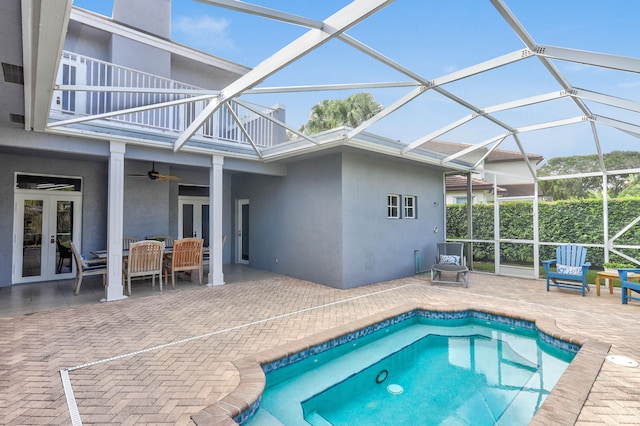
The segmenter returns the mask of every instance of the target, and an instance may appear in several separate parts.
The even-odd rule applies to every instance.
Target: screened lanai
[[[191,2],[173,0],[172,39],[194,48],[247,66],[237,70],[239,76],[218,90],[178,85],[153,87],[128,83],[81,82],[64,76],[58,40],[50,40],[53,55],[41,46],[35,60],[51,63],[59,70],[56,84],[30,87],[36,99],[100,96],[113,99],[123,94],[143,96],[140,101],[113,103],[103,109],[72,117],[49,111],[49,103],[36,104],[25,126],[47,132],[114,140],[114,133],[107,123],[142,114],[165,113],[174,107],[189,109],[188,120],[161,131],[151,128],[119,135],[130,144],[151,145],[165,150],[218,154],[269,163],[336,146],[356,146],[394,158],[407,158],[444,167],[447,175],[464,177],[468,183],[463,208],[444,201],[440,206],[447,211],[447,239],[467,242],[472,261],[481,259],[493,272],[538,277],[540,261],[559,243],[579,243],[591,248],[597,266],[613,260],[639,264],[639,230],[634,188],[638,183],[640,122],[640,37],[635,3],[588,2],[578,7],[570,2],[524,2],[494,0],[461,2],[389,0],[324,1],[311,5],[305,2],[210,0]],[[370,92],[383,109],[357,126],[326,134],[308,134],[300,130],[313,106],[326,99],[340,99],[362,91]],[[106,14],[111,6],[76,0],[70,14],[75,21],[98,26],[95,16],[80,7]],[[248,116],[265,118],[270,124],[268,140],[247,123]],[[482,203],[474,201],[474,183],[479,181],[493,193]],[[235,129],[232,136],[207,133],[224,119]],[[286,120],[273,107],[267,112],[261,105],[286,105]],[[142,43],[153,43],[137,33],[122,33]],[[509,225],[512,216],[526,217],[526,222]],[[515,154],[510,162],[495,159],[506,153]],[[61,15],[58,25],[67,25],[68,17]],[[54,27],[56,20],[39,24]]]

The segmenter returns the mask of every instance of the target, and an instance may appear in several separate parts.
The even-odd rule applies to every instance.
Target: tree
[[[329,100],[324,100],[312,107],[309,119],[307,123],[299,128],[301,132],[308,135],[342,126],[347,126],[353,128],[358,126],[368,119],[372,117],[382,110],[382,105],[378,103],[370,93],[366,92],[360,92],[352,95],[345,99]]]
[[[602,178],[598,176],[546,181],[540,181],[540,186],[544,194],[555,199],[587,198],[600,196],[602,189]],[[599,171],[599,159],[597,154],[592,155],[560,157],[551,158],[538,171],[538,176],[556,176]],[[630,151],[614,151],[603,155],[606,170],[622,170],[640,167],[640,152]],[[609,175],[607,181],[608,193],[609,197],[618,197],[632,182],[630,174],[623,174],[619,175]]]

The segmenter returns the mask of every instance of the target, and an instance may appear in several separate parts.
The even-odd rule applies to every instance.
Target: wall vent
[[[4,77],[5,82],[21,84],[24,84],[24,74],[22,66],[5,63],[3,61],[2,66]]]
[[[24,125],[25,123],[25,116],[20,114],[16,114],[10,113],[10,121],[11,123],[22,124]]]

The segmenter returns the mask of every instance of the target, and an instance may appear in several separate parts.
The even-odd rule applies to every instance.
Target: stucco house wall
[[[273,177],[250,174],[235,175],[232,184],[233,204],[238,199],[250,199],[250,266],[308,280],[339,288],[342,282],[340,214],[341,188],[341,159],[339,154],[319,158],[288,164],[286,177]]]
[[[415,273],[414,250],[419,250],[424,259],[433,259],[436,243],[443,239],[442,173],[436,170],[383,159],[358,152],[345,152],[289,163],[286,177],[270,177],[246,174],[234,176],[232,194],[233,200],[245,198],[250,199],[250,266],[338,288],[347,288],[411,275]],[[389,193],[416,196],[418,201],[417,219],[387,219],[387,197]]]
[[[435,170],[377,157],[346,153],[343,157],[343,257],[344,273],[343,288],[349,288],[365,284],[409,276],[415,273],[414,250],[420,250],[421,256],[428,263],[435,257],[436,242],[442,241],[444,218],[443,214],[442,173]],[[387,213],[387,194],[394,194],[415,196],[417,201],[417,218],[389,219]]]
[[[57,158],[53,160],[50,155],[38,153],[32,155],[14,154],[3,153],[0,157],[0,239],[8,243],[0,245],[0,286],[6,286],[11,285],[11,274],[13,258],[13,230],[14,208],[14,186],[16,172],[35,174],[54,175],[81,177],[83,182],[82,219],[82,253],[88,256],[91,250],[104,249],[107,244],[106,240],[107,182],[107,164],[106,159],[94,158],[83,158],[73,159]]]

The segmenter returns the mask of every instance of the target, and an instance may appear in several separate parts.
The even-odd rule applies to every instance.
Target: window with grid
[[[418,216],[416,214],[417,206],[417,200],[416,196],[404,196],[404,216],[402,216],[406,219],[414,219]]]
[[[393,218],[397,219],[400,218],[400,195],[394,194],[388,194],[387,198],[388,200],[388,218]]]

